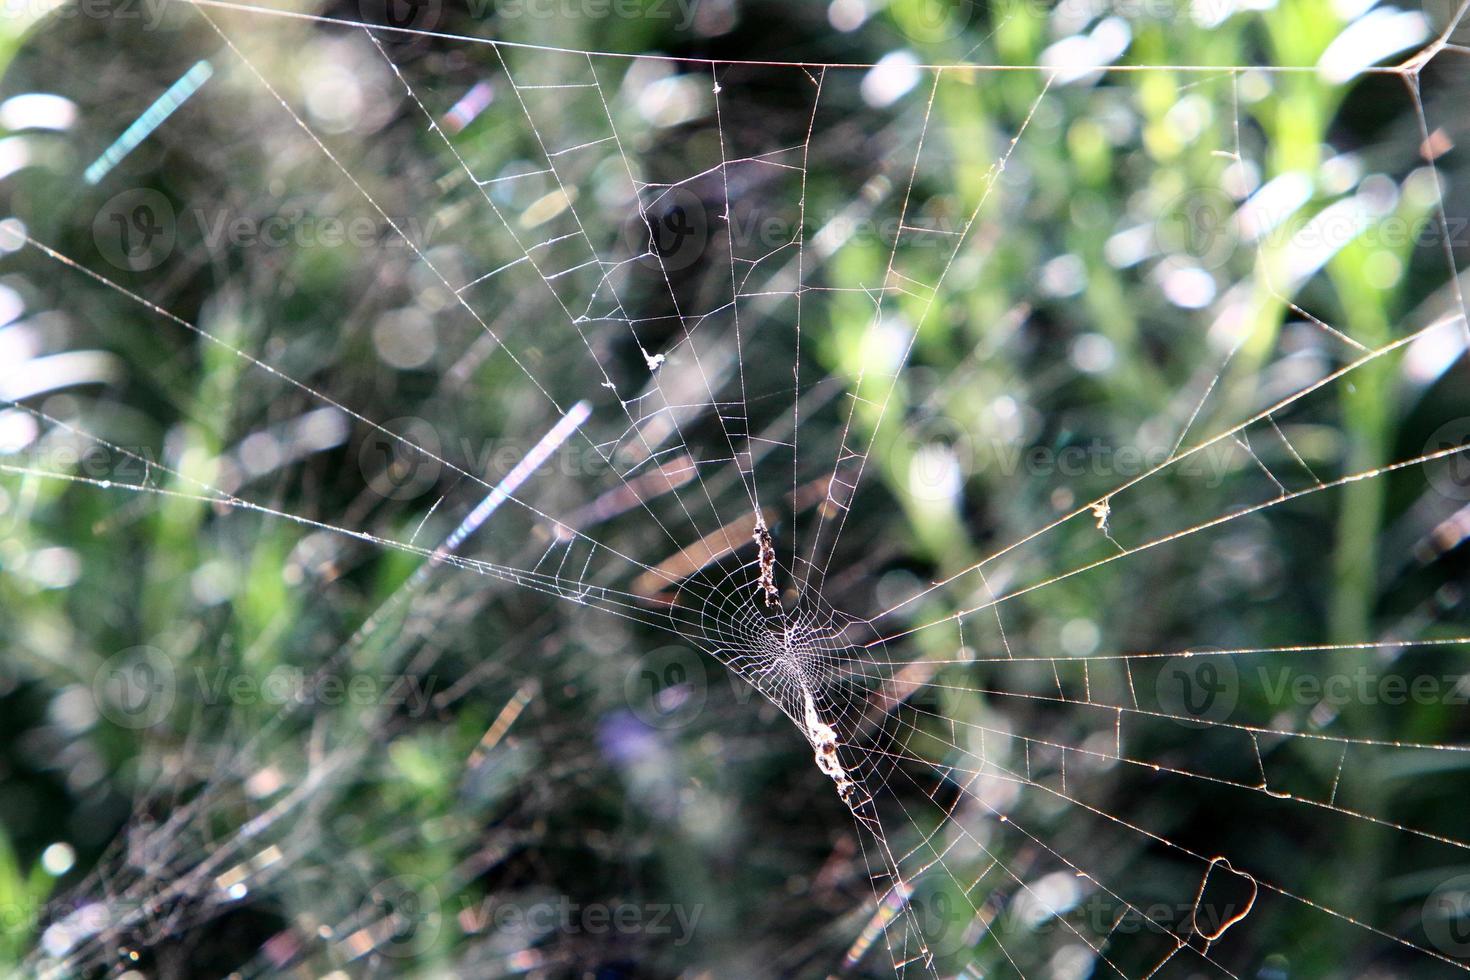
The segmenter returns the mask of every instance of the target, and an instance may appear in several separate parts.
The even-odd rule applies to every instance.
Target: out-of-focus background
[[[1465,578],[1470,512],[1463,324],[1470,43],[1453,4],[1323,0],[832,1],[660,0],[366,0],[253,9],[158,0],[10,0],[0,26],[0,910],[0,970],[20,976],[1051,976],[1452,976],[1470,967]],[[760,600],[747,581],[755,507],[760,497],[786,598],[873,622],[874,647],[828,646],[845,765],[862,772],[882,834],[854,819],[755,669]],[[499,511],[460,550],[486,566],[419,568],[475,505],[582,398],[593,417]],[[724,529],[743,548],[672,605],[657,581]],[[1196,443],[1206,448],[1109,497]]]

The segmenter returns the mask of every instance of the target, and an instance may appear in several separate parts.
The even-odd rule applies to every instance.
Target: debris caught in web
[[[775,557],[773,539],[763,519],[758,515],[753,537],[759,549],[759,562],[760,574],[759,585],[763,593],[764,604],[767,608],[780,607],[779,591],[775,583]]]

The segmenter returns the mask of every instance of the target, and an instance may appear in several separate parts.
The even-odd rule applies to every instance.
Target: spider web
[[[1289,940],[1272,925],[1291,906],[1385,963],[1465,970],[1463,955],[1433,939],[1439,923],[1409,923],[1353,896],[1355,869],[1239,859],[1252,828],[1281,820],[1309,835],[1382,834],[1432,867],[1464,863],[1469,841],[1362,788],[1379,767],[1458,768],[1467,745],[1410,728],[1375,730],[1383,718],[1283,708],[1265,696],[1277,668],[1323,676],[1423,658],[1458,677],[1467,637],[1426,598],[1389,627],[1323,641],[1320,627],[1258,643],[1216,616],[1156,647],[1138,648],[1127,637],[1170,635],[1131,628],[1062,654],[1033,628],[1039,609],[1095,594],[1120,621],[1177,621],[1128,588],[1129,575],[1167,575],[1177,553],[1217,570],[1229,560],[1198,549],[1239,527],[1292,540],[1287,524],[1334,495],[1433,472],[1464,454],[1463,442],[1365,458],[1298,445],[1341,421],[1330,397],[1428,347],[1459,349],[1470,334],[1435,157],[1423,162],[1445,291],[1378,339],[1314,311],[1309,285],[1321,269],[1264,235],[1254,246],[1258,289],[1296,319],[1279,351],[1241,298],[1208,329],[1215,342],[1174,398],[1173,429],[1148,435],[1159,453],[1135,472],[1060,481],[1022,473],[1000,484],[1028,503],[1000,519],[980,552],[872,590],[874,561],[851,528],[891,488],[931,464],[951,486],[957,447],[927,440],[887,474],[874,448],[922,411],[913,364],[966,288],[1007,271],[986,264],[1037,176],[1025,168],[1027,142],[1074,92],[1128,74],[1162,74],[1230,120],[1233,144],[1219,151],[1221,185],[1242,181],[1271,150],[1243,107],[1242,87],[1318,71],[1265,66],[824,64],[633,56],[464,37],[210,0],[190,0],[199,45],[257,113],[273,112],[316,163],[299,175],[317,193],[350,197],[380,222],[463,347],[525,406],[505,427],[536,446],[514,479],[353,407],[361,395],[347,380],[320,377],[288,347],[273,351],[43,240],[44,219],[6,227],[19,256],[44,257],[69,286],[127,300],[143,323],[188,334],[273,396],[324,410],[391,450],[372,487],[427,466],[444,478],[430,505],[377,525],[311,512],[196,468],[154,458],[18,397],[6,401],[44,431],[142,463],[141,479],[99,478],[7,458],[0,469],[22,481],[63,481],[109,495],[210,503],[228,520],[247,512],[416,562],[419,571],[318,668],[329,673],[392,634],[421,638],[444,610],[421,599],[435,570],[543,595],[580,617],[612,616],[690,644],[738,675],[789,720],[857,829],[871,892],[829,971],[868,970],[880,956],[896,975],[1228,975],[1264,968]],[[69,919],[32,966],[67,974],[113,963],[117,945],[160,943],[288,873],[294,820],[399,720],[383,710],[308,766],[305,779],[272,787],[251,822],[219,840],[207,814],[265,768],[253,749],[299,710],[285,710],[254,732],[172,813],[137,817],[104,886],[114,907],[100,927]],[[276,20],[332,38],[373,74],[398,126],[419,135],[421,200],[388,200],[373,149],[323,132],[292,81],[272,76],[270,43],[251,32]],[[456,51],[495,82],[525,167],[483,142],[459,139],[464,93],[419,43]],[[1354,74],[1399,83],[1425,148],[1434,138],[1419,86],[1427,65],[1460,54],[1450,28],[1407,62]],[[317,937],[351,961],[399,941],[393,911],[376,921],[345,916]],[[988,131],[960,132],[943,108],[1003,83],[1009,104]],[[708,126],[687,140],[628,108],[664,99],[691,103]],[[1170,820],[1178,793],[1242,813],[1206,831]],[[962,494],[951,490],[906,503],[911,516],[943,522]],[[424,402],[438,431],[455,431],[460,388]],[[927,381],[930,405],[962,391],[972,372]],[[419,208],[459,217],[430,237],[406,218]],[[1222,717],[1197,707],[1193,685],[1236,702]],[[864,88],[887,86],[903,112],[884,116]],[[837,168],[854,149],[881,150],[870,168]],[[572,449],[587,466],[557,475],[548,461]],[[772,123],[765,90],[801,108]],[[1454,515],[1422,537],[1447,553]],[[1208,485],[1204,461],[1230,466],[1230,482]],[[1212,745],[1208,756],[1175,751],[1183,737]],[[772,234],[750,235],[755,217],[774,217]],[[1166,801],[1161,811],[1135,804],[1134,793]],[[996,345],[1017,337],[1002,321]]]

